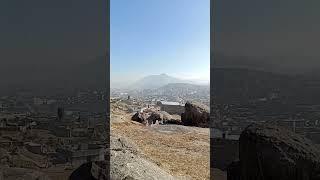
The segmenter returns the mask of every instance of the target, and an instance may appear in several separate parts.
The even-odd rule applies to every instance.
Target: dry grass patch
[[[209,143],[209,134],[201,134],[194,132],[182,132],[170,133],[172,134],[158,132],[139,124],[128,122],[110,125],[112,133],[120,134],[132,140],[139,148],[146,157],[174,175],[179,176],[188,176],[194,179],[209,179],[209,154],[210,150]]]

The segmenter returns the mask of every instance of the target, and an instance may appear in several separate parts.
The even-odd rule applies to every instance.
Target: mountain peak
[[[141,79],[134,83],[131,87],[135,89],[153,89],[158,88],[165,85],[172,83],[177,83],[186,82],[184,81],[174,77],[172,77],[164,73],[161,74],[157,75],[153,75],[147,76]]]
[[[165,73],[161,73],[160,76],[169,76]]]

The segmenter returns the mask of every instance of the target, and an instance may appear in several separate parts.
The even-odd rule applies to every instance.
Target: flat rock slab
[[[148,127],[151,129],[158,132],[163,133],[173,134],[180,133],[195,133],[207,135],[209,134],[209,128],[205,128],[195,127],[179,125],[155,125],[157,126]]]

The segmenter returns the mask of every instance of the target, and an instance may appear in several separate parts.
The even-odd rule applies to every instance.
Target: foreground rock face
[[[138,180],[142,179],[159,180],[178,180],[189,179],[182,177],[175,177],[171,175],[167,172],[160,168],[158,165],[147,159],[140,153],[137,147],[125,138],[117,135],[111,135],[110,140],[111,147],[110,150],[110,180]],[[106,162],[90,162],[82,165],[73,172],[69,178],[69,180],[107,180],[108,178],[105,173],[99,173],[100,168],[94,167],[97,165],[103,166],[107,166]]]
[[[181,178],[175,177],[163,170],[157,165],[143,157],[139,152],[136,146],[123,137],[111,135],[111,150],[110,159],[111,157],[110,166],[110,175],[112,180],[138,180],[142,179],[159,180],[166,180],[183,179]]]
[[[201,104],[188,102],[185,105],[185,111],[186,112],[182,113],[181,118],[183,125],[191,126],[204,127],[209,127],[210,120],[209,119],[209,107],[206,106]]]
[[[308,180],[316,180],[320,179],[320,154],[319,147],[311,142],[311,141],[288,130],[278,127],[270,125],[252,124],[243,131],[240,137],[239,154],[240,160],[231,164],[228,170],[228,179],[261,180]]]

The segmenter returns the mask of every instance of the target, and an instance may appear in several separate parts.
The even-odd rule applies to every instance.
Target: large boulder
[[[131,120],[136,121],[145,125],[150,125],[158,123],[160,121],[162,121],[163,117],[161,113],[157,111],[151,111],[145,112],[146,111],[142,112],[138,112],[133,115],[131,119]]]
[[[146,123],[147,121],[147,125],[157,124],[159,121],[162,121],[163,117],[161,113],[156,111],[152,112],[151,112],[149,116],[148,116],[146,120],[147,120]]]
[[[131,120],[136,121],[141,123],[145,121],[143,115],[142,117],[142,113],[138,112],[137,112],[132,116]]]
[[[187,126],[208,127],[209,127],[210,120],[209,117],[209,107],[206,106],[198,103],[187,102],[185,105],[185,111],[181,116],[182,123]]]
[[[257,124],[255,123],[248,126],[242,133],[240,137],[239,148],[239,157],[240,159],[238,163],[233,163],[229,168],[228,179],[265,180],[312,180],[316,180],[320,179],[320,154],[319,147],[311,142],[310,140],[303,137],[286,129],[271,125],[261,124]]]

